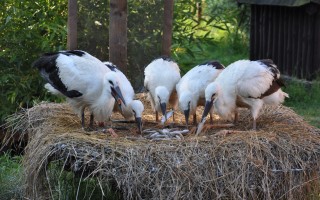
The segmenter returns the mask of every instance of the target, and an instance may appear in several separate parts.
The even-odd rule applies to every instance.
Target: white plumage
[[[163,115],[166,116],[166,109],[168,102],[172,106],[174,110],[177,108],[178,101],[175,87],[181,77],[180,74],[180,70],[178,64],[172,60],[168,58],[158,58],[153,61],[145,68],[144,73],[145,77],[144,82],[144,86],[147,92],[148,98],[154,111],[156,112],[156,121],[158,121],[158,112],[162,112]]]
[[[205,89],[209,83],[213,82],[219,74],[223,71],[224,67],[223,65],[216,61],[210,61],[212,62],[207,62],[196,66],[186,73],[181,79],[176,86],[177,91],[179,99],[179,104],[180,110],[184,112],[186,123],[188,127],[188,123],[189,115],[193,115],[193,122],[196,123],[196,109],[199,104],[204,106],[205,102]]]
[[[141,133],[142,131],[142,113],[144,109],[144,107],[141,101],[140,100],[136,100],[134,99],[135,95],[134,90],[131,84],[127,78],[113,63],[109,62],[104,62],[104,63],[110,70],[115,72],[118,79],[121,83],[120,85],[120,89],[123,95],[123,97],[127,105],[123,105],[120,101],[120,104],[115,104],[113,110],[121,113],[122,116],[127,120],[135,119],[137,123],[139,132]]]
[[[284,100],[289,95],[281,90],[281,86],[284,86],[280,79],[280,73],[273,61],[267,59],[265,60],[254,61],[244,60],[236,61],[228,66],[218,77],[214,82],[208,85],[205,92],[206,98],[206,104],[202,119],[208,114],[208,110],[214,105],[215,110],[219,116],[225,119],[237,119],[237,107],[245,107],[250,109],[253,119],[253,129],[256,129],[256,120],[260,110],[264,104],[281,104]]]
[[[91,128],[93,125],[93,116],[99,121],[105,121],[111,116],[113,107],[115,102],[114,98],[121,98],[125,103],[125,101],[119,88],[120,84],[115,73],[108,68],[98,59],[83,51],[77,50],[72,51],[63,51],[45,54],[35,61],[33,65],[38,68],[43,78],[48,82],[45,86],[51,93],[64,95],[77,114],[81,115],[81,124],[84,129],[84,110],[87,106],[91,111],[90,124]]]

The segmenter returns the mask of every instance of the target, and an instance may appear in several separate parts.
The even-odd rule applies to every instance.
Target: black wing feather
[[[118,69],[120,71],[115,64],[114,64],[110,62],[106,63],[104,63],[110,70],[116,72]]]
[[[223,65],[218,61],[215,60],[211,61],[207,61],[197,66],[206,65],[211,65],[211,66],[216,68],[217,69],[224,69],[225,68],[224,65]]]
[[[59,69],[57,65],[56,64],[56,60],[59,56],[59,52],[54,52],[56,53],[47,53],[45,54],[33,63],[33,67],[37,67],[39,71],[44,80],[49,83],[53,87],[64,95],[70,98],[77,97],[81,96],[83,94],[78,91],[74,90],[69,90],[68,92],[67,88],[60,78],[59,75]]]

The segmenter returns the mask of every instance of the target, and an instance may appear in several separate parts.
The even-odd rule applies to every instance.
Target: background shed
[[[288,75],[309,80],[315,79],[320,73],[320,0],[238,0],[239,3],[251,4],[250,42],[250,59],[257,60],[255,59],[269,58],[273,59],[280,69],[282,73]]]

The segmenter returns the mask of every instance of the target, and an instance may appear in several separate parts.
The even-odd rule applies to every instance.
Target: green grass
[[[86,199],[94,200],[98,200],[109,199],[116,200],[121,199],[121,194],[114,188],[116,187],[111,187],[112,183],[104,180],[98,181],[97,178],[86,178],[86,176],[80,173],[76,175],[73,173],[62,169],[63,167],[63,162],[59,161],[55,161],[50,163],[49,168],[49,173],[50,185],[53,199],[66,200],[71,199],[88,200]]]
[[[320,83],[315,81],[312,84],[308,85],[294,81],[291,81],[286,84],[288,86],[283,90],[289,94],[290,98],[285,101],[284,105],[285,105],[292,108],[296,113],[303,117],[305,121],[316,127],[320,128],[320,114],[319,116],[320,110]]]
[[[12,157],[8,154],[7,153],[1,156],[0,157],[0,198],[1,200],[12,199],[22,199],[23,197],[23,169],[21,165],[22,156],[16,156]]]

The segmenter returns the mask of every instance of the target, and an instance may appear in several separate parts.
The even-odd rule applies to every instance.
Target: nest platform
[[[116,136],[102,130],[88,132],[81,129],[79,117],[75,115],[68,104],[42,103],[32,108],[25,110],[16,115],[15,123],[27,130],[29,139],[24,158],[24,163],[27,187],[26,194],[31,199],[50,198],[50,192],[46,185],[47,167],[52,161],[61,160],[63,164],[63,169],[71,171],[84,177],[96,178],[102,180],[113,180],[125,199],[306,199],[319,197],[320,151],[320,130],[310,125],[289,108],[284,106],[270,107],[264,107],[257,121],[257,131],[251,131],[252,122],[249,110],[241,110],[238,123],[234,127],[207,129],[198,136],[193,133],[188,134],[180,140],[152,141],[136,133],[136,124],[113,123],[114,126],[125,126],[126,130],[115,130]],[[143,122],[143,129],[152,128],[160,126],[154,123],[155,118],[148,102],[140,95],[145,107]],[[174,126],[182,126],[184,122],[184,116],[180,113],[176,113],[176,122]],[[215,116],[215,123],[227,123]],[[114,114],[111,119],[122,119],[119,114]],[[198,117],[203,111],[200,107]]]

